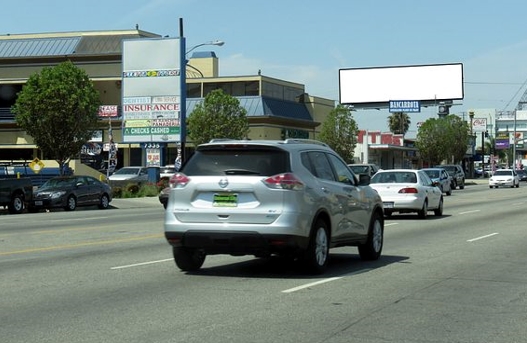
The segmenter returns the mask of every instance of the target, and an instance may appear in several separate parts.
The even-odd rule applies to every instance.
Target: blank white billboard
[[[422,65],[387,67],[353,68],[339,70],[339,99],[341,104],[362,105],[387,103],[391,100],[417,100],[425,102],[452,100],[459,100],[464,98],[463,77],[463,67],[462,63],[450,64]]]

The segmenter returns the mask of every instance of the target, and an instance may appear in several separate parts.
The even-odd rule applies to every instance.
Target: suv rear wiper
[[[226,169],[228,170],[224,170],[224,173],[228,175],[260,175],[261,173],[256,171],[244,169]]]

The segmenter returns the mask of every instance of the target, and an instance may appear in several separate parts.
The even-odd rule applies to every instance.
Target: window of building
[[[201,83],[187,83],[187,98],[201,98]]]

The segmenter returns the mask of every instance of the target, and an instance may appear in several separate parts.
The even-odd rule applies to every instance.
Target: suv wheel
[[[203,250],[194,248],[178,247],[173,247],[173,254],[176,265],[183,271],[194,271],[199,270],[205,261],[206,255]]]
[[[465,187],[465,180],[463,179],[459,185],[459,189],[464,189]]]
[[[362,260],[376,260],[380,257],[383,245],[383,224],[381,216],[377,213],[374,213],[371,222],[367,242],[358,246],[359,255]]]
[[[329,253],[329,239],[327,223],[324,220],[318,219],[315,224],[311,232],[310,240],[308,248],[306,252],[305,261],[309,270],[316,274],[320,274],[324,272],[326,268],[328,263]]]

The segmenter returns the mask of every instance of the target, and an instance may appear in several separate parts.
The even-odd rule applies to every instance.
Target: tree
[[[47,158],[57,161],[61,175],[65,172],[63,167],[69,163],[70,159],[78,156],[83,145],[92,138],[98,123],[98,110],[100,103],[99,94],[86,73],[68,60],[54,67],[44,67],[41,72],[31,75],[19,94],[15,103],[12,108],[17,124],[22,128],[33,138],[34,142]]]
[[[465,157],[469,140],[469,128],[468,124],[456,115],[447,115],[449,116],[438,118],[431,118],[424,122],[419,129],[415,143],[423,160],[427,161],[432,165],[438,164],[445,160],[451,161],[454,163],[459,163]]]
[[[212,139],[217,138],[243,139],[247,137],[249,130],[249,125],[245,108],[241,106],[238,99],[225,93],[220,89],[215,89],[207,95],[202,103],[197,104],[195,108],[187,119],[188,138],[196,145],[208,142]]]
[[[318,137],[319,139],[327,144],[347,162],[350,163],[353,161],[355,146],[356,148],[358,127],[349,109],[340,104],[330,112],[322,125],[321,131]]]
[[[388,123],[389,129],[392,133],[396,134],[400,134],[405,135],[407,131],[408,132],[411,122],[409,117],[407,113],[401,112],[396,112],[394,113],[388,117]]]

